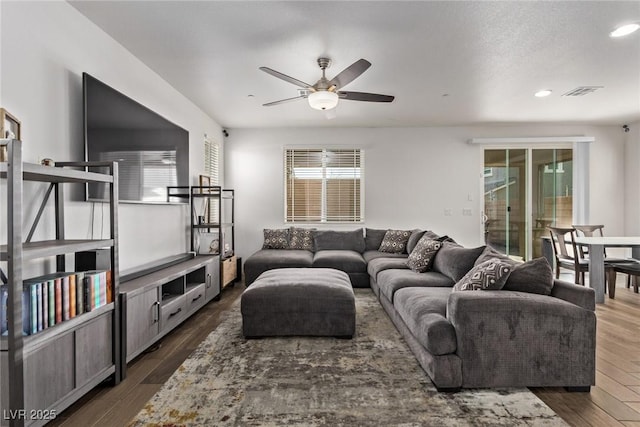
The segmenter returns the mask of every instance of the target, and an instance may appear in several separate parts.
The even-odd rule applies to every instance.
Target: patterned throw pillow
[[[313,229],[290,227],[290,234],[289,249],[300,249],[312,251],[313,249],[313,240],[312,233]]]
[[[264,241],[262,249],[289,249],[289,229],[263,229],[264,237]]]
[[[511,272],[513,265],[497,258],[493,258],[479,264],[474,267],[458,282],[454,286],[453,291],[478,290],[499,290],[503,288]]]
[[[407,243],[413,231],[401,230],[387,230],[380,246],[378,250],[381,252],[394,253],[404,253],[406,248]]]
[[[427,234],[420,239],[407,259],[407,266],[412,270],[416,272],[421,273],[428,271],[436,254],[443,244],[439,241],[431,239]]]

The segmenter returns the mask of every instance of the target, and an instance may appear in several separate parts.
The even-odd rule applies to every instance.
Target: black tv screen
[[[119,172],[119,201],[124,202],[153,203],[167,203],[167,186],[189,186],[189,136],[188,131],[165,119],[151,110],[88,74],[83,72],[85,161],[117,161]],[[108,201],[108,187],[104,184],[88,184],[86,192],[86,199],[92,201]]]

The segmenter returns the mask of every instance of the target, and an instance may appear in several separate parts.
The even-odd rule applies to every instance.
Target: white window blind
[[[363,153],[361,149],[326,149],[286,148],[285,153],[285,222],[360,222],[364,220],[363,209]]]
[[[205,174],[210,177],[211,181],[211,185],[219,185],[219,144],[215,143],[208,139],[205,139]]]
[[[117,161],[119,165],[119,191],[121,200],[141,200],[151,202],[165,202],[167,197],[166,186],[177,186],[176,151],[148,150],[144,151],[116,151],[99,153],[99,160],[104,161]]]
[[[217,186],[220,184],[219,175],[219,153],[220,151],[218,143],[214,142],[207,138],[206,137],[204,143],[205,153],[205,175],[209,176],[211,186]],[[218,223],[219,219],[219,213],[220,209],[218,200],[214,199],[208,199],[209,206],[206,210],[206,215],[208,215],[207,221],[210,223]]]

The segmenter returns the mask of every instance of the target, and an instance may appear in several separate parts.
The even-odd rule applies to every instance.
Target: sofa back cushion
[[[523,263],[511,259],[506,255],[487,245],[485,251],[477,258],[476,265],[490,258],[499,258],[511,263],[513,266],[511,273],[503,289],[506,290],[524,292],[545,295],[550,295],[554,284],[554,278],[553,271],[546,258],[537,258]]]
[[[550,295],[554,284],[554,277],[552,269],[545,257],[541,257],[522,263],[516,263],[513,268],[509,277],[503,289],[507,290],[525,292],[546,295]]]
[[[433,262],[432,270],[439,272],[451,278],[454,282],[458,282],[468,272],[472,269],[478,257],[483,253],[485,246],[481,246],[476,248],[465,248],[457,244],[451,242],[445,241],[437,253]]]
[[[263,232],[264,236],[264,240],[262,249],[289,249],[289,229],[264,229]]]
[[[381,244],[383,240],[387,230],[385,229],[376,229],[366,228],[365,241],[365,251],[378,251]]]
[[[363,253],[365,249],[365,241],[362,227],[361,228],[351,231],[316,230],[312,231],[315,251],[328,250],[350,250]]]

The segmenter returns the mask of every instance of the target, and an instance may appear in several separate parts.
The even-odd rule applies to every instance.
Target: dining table
[[[576,245],[589,247],[589,286],[595,290],[596,303],[605,303],[604,295],[605,291],[605,255],[604,257],[605,248],[631,248],[633,259],[640,260],[640,236],[607,236],[603,237],[597,236],[592,237],[576,237],[575,240]]]

